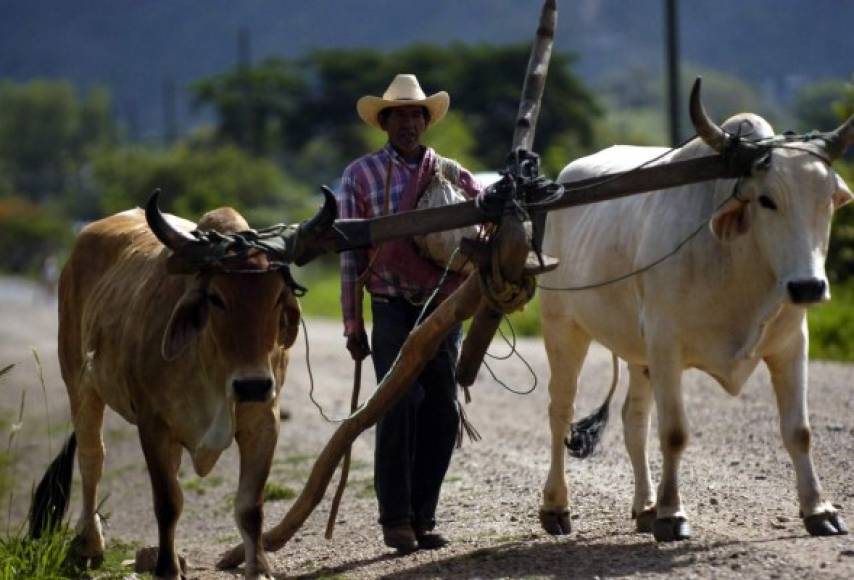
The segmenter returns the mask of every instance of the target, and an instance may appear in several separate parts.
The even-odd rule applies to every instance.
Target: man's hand
[[[360,361],[366,358],[371,352],[367,335],[363,328],[347,336],[346,347],[355,361]]]

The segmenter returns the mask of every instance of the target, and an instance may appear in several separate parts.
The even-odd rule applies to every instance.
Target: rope
[[[580,291],[598,288],[619,282],[643,273],[650,270],[665,261],[674,256],[703,230],[713,215],[732,199],[745,203],[737,197],[740,189],[741,177],[736,182],[733,189],[733,193],[717,206],[709,217],[702,221],[688,236],[683,239],[670,251],[653,261],[637,269],[613,278],[597,282],[582,285],[562,287],[547,286],[538,283],[537,287],[543,290],[550,291]]]
[[[305,348],[306,350],[305,357],[307,370],[309,377],[310,386],[309,395],[310,400],[318,410],[321,416],[326,422],[335,424],[344,422],[350,417],[356,415],[364,406],[364,402],[357,410],[346,417],[339,419],[330,419],[325,413],[321,405],[316,400],[314,396],[314,379],[310,361],[310,353],[309,340],[306,323],[304,317],[300,317],[300,321],[303,328]]]
[[[510,350],[507,355],[503,356],[492,355],[487,352],[486,357],[496,360],[507,360],[514,355],[524,364],[533,378],[533,383],[528,389],[516,389],[507,385],[506,383],[499,379],[485,359],[483,363],[493,379],[499,386],[512,393],[518,395],[527,395],[533,392],[538,385],[539,381],[538,377],[532,366],[522,355],[517,349],[517,339],[515,331],[509,318],[505,316],[505,320],[511,332],[512,342],[508,340],[502,329],[499,326],[499,334],[506,343],[510,346]]]

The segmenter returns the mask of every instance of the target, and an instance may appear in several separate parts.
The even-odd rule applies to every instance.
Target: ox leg
[[[78,521],[74,543],[74,552],[77,557],[88,561],[90,567],[98,567],[103,559],[104,541],[100,519],[97,513],[97,487],[102,476],[105,453],[105,448],[102,436],[102,429],[105,404],[93,389],[83,388],[83,393],[72,410],[72,419],[78,442],[78,460],[82,484],[82,510]]]
[[[271,406],[267,404],[244,404],[238,406],[236,439],[239,448],[240,464],[239,484],[235,504],[235,517],[245,546],[245,579],[272,578],[271,568],[264,551],[262,539],[264,487],[269,475],[279,431],[278,401]]]
[[[807,404],[808,372],[806,326],[805,321],[801,333],[785,351],[764,358],[770,372],[778,406],[781,433],[784,444],[791,458],[795,471],[800,510],[805,525],[810,535],[823,536],[844,534],[848,532],[846,525],[831,503],[822,499],[822,489],[810,453],[811,432],[808,419]]]
[[[660,446],[662,453],[662,475],[658,490],[656,519],[653,525],[653,533],[656,541],[678,541],[690,538],[690,529],[683,508],[679,491],[678,474],[682,454],[688,442],[688,431],[681,386],[682,363],[680,354],[671,346],[677,341],[668,336],[650,336],[649,365],[650,379],[653,386],[658,417]]]
[[[551,434],[551,458],[550,467],[543,493],[543,502],[540,509],[541,524],[546,532],[555,535],[568,534],[571,530],[569,507],[568,487],[565,474],[565,454],[564,441],[573,418],[578,376],[590,343],[590,338],[574,323],[566,319],[560,319],[551,315],[544,318],[544,337],[551,373],[549,385],[550,404],[548,409]]]
[[[181,446],[170,438],[167,425],[158,419],[140,417],[139,426],[139,436],[146,461],[151,483],[155,515],[157,520],[159,541],[154,575],[159,578],[175,579],[186,578],[181,569],[175,547],[174,539],[176,526],[183,507],[183,497],[177,476],[181,460]]]
[[[653,396],[646,368],[638,365],[629,364],[629,384],[627,396],[622,409],[622,416],[625,445],[632,465],[634,477],[634,495],[631,514],[636,521],[637,532],[651,533],[656,515],[655,500],[649,468],[647,448]]]

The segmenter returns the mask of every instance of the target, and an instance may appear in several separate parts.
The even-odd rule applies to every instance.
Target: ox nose
[[[232,382],[232,384],[237,402],[264,402],[270,399],[272,391],[273,381],[268,377],[263,378],[237,379]]]
[[[810,278],[808,279],[793,280],[787,283],[787,289],[793,302],[797,304],[807,304],[820,302],[826,298],[827,288],[827,281],[817,278]]]

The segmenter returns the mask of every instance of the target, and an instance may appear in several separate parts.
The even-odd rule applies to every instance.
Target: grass
[[[13,447],[16,436],[22,425],[25,400],[25,393],[22,393],[18,412],[17,422],[5,415],[0,418],[0,429],[8,433],[8,437],[7,444],[5,449],[0,449],[0,497],[8,497],[10,506],[11,507],[14,478],[12,472],[14,465]],[[11,364],[0,369],[0,388],[8,377],[15,365]]]
[[[7,537],[0,538],[0,580],[14,580],[24,578],[38,579],[42,580],[79,577],[79,573],[67,558],[70,550],[73,534],[64,526],[35,541],[22,531]]]
[[[271,502],[289,500],[294,498],[297,496],[297,492],[289,486],[277,484],[269,481],[265,486],[264,491],[265,502]]]
[[[74,534],[67,526],[62,526],[35,541],[22,532],[0,539],[0,580],[17,580],[21,579],[46,580],[72,579],[90,577],[96,580],[118,580],[128,577],[131,571],[123,562],[134,559],[137,545],[128,543],[116,542],[107,545],[101,566],[96,570],[87,571],[81,568],[74,558],[70,558]],[[136,578],[152,578],[148,573]]]
[[[103,562],[98,570],[88,572],[81,569],[75,559],[70,557],[75,533],[63,524],[47,532],[37,540],[30,538],[25,523],[17,524],[12,531],[11,516],[7,516],[5,531],[0,537],[0,580],[16,580],[24,578],[38,580],[70,579],[88,577],[99,580],[125,579],[131,571],[121,563],[135,557],[136,546],[125,543],[109,543],[105,552]],[[0,416],[0,435],[7,434],[6,446],[0,453],[0,497],[6,498],[10,509],[13,501],[22,501],[13,496],[12,484],[15,480],[14,473],[16,457],[14,451],[15,438],[23,425],[26,396],[26,391],[22,391],[17,417]],[[67,433],[68,425],[62,422],[52,424],[45,419],[46,434],[49,439],[61,429]],[[46,402],[47,396],[40,359],[37,352],[33,351],[39,380]],[[14,365],[0,367],[0,389],[4,386]],[[150,578],[149,574],[142,577]]]
[[[280,459],[274,457],[274,463],[278,464],[291,465],[299,465],[315,461],[315,455],[305,454],[292,454]]]
[[[185,490],[190,491],[198,495],[205,495],[208,489],[217,487],[223,483],[223,478],[219,476],[210,476],[206,478],[201,478],[197,477],[183,481],[181,486]]]
[[[359,499],[369,499],[375,497],[374,477],[368,477],[366,478],[359,478],[348,482],[348,488],[352,489],[352,492],[355,497]]]
[[[814,308],[809,311],[810,345],[810,357],[812,358],[854,362],[854,282],[849,282],[845,285],[832,286],[832,300],[828,303]]]
[[[337,267],[327,264],[321,263],[317,264],[310,264],[303,268],[293,270],[293,275],[299,283],[308,288],[308,292],[300,301],[303,315],[309,317],[316,317],[340,320],[341,313],[340,296],[340,281]],[[363,311],[366,316],[366,320],[370,320],[370,308],[366,293],[365,299],[363,303]]]

